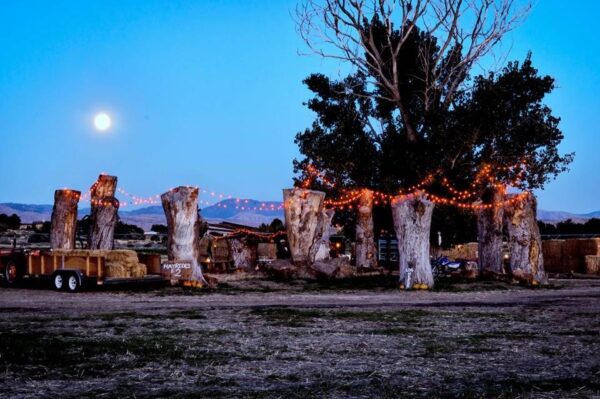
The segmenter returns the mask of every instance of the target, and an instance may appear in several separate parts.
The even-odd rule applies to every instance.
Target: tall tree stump
[[[424,194],[419,193],[406,197],[397,197],[392,200],[391,206],[394,226],[398,243],[399,257],[400,283],[409,288],[419,284],[423,288],[432,288],[434,284],[430,260],[430,232],[434,203],[426,199]],[[407,279],[410,266],[412,270],[409,285]]]
[[[318,261],[325,261],[331,259],[330,250],[330,236],[332,219],[335,213],[334,209],[323,209],[318,216],[318,222],[315,236],[315,240],[309,251],[309,262],[312,264]]]
[[[315,260],[311,258],[311,249],[318,238],[317,233],[320,227],[319,222],[322,217],[325,194],[324,192],[310,190],[299,188],[283,189],[284,207],[284,211],[288,241],[293,262],[298,265],[307,266]]]
[[[355,251],[356,267],[372,268],[377,266],[377,253],[374,235],[373,208],[373,192],[369,190],[363,190],[359,199],[357,214]]]
[[[161,199],[167,222],[168,231],[167,250],[169,260],[191,261],[192,265],[194,278],[205,283],[199,262],[200,252],[200,230],[202,221],[199,215],[198,204],[198,188],[186,186],[180,186],[169,191],[161,195]]]
[[[494,277],[504,275],[503,258],[503,224],[504,209],[503,202],[505,198],[505,191],[500,189],[491,188],[486,190],[482,198],[483,202],[492,204],[492,207],[480,210],[477,215],[478,239],[478,256],[479,270],[483,276]]]
[[[114,232],[118,219],[119,202],[115,196],[117,184],[117,176],[99,175],[98,179],[90,189],[91,197],[90,231],[88,237],[88,249],[112,250],[114,246]]]
[[[509,204],[505,208],[505,221],[509,238],[510,254],[510,270],[512,277],[520,281],[535,285],[547,283],[547,276],[544,269],[541,237],[537,221],[537,202],[533,193],[529,193],[526,197],[522,199]],[[514,194],[507,199],[514,198]]]
[[[76,232],[77,220],[78,204],[81,194],[79,191],[67,189],[56,190],[54,196],[54,203],[51,218],[51,222],[50,241],[52,249],[75,249]]]

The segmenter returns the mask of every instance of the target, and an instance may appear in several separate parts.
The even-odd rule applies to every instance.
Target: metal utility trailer
[[[75,292],[84,287],[129,283],[156,283],[167,282],[160,273],[160,255],[145,255],[139,260],[147,265],[148,274],[144,277],[106,277],[106,258],[102,255],[58,255],[50,252],[12,250],[0,250],[0,278],[7,285],[13,285],[19,281],[24,280],[42,279],[50,280],[54,289]]]

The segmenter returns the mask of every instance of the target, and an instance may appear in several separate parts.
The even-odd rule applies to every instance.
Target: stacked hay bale
[[[563,245],[565,240],[560,240],[555,239],[551,240],[546,240],[542,241],[542,247],[544,262],[544,267],[547,272],[554,273],[565,273],[570,271],[563,262]]]
[[[545,267],[548,272],[561,273],[575,272],[582,273],[596,273],[598,269],[596,259],[600,254],[600,238],[592,238],[590,239],[545,240],[542,245],[543,249],[544,263]]]
[[[441,254],[451,259],[478,260],[478,242],[471,242],[469,243],[456,245],[450,249],[441,251]]]
[[[596,255],[586,255],[585,257],[586,271],[587,274],[600,274],[600,256]]]
[[[106,272],[107,277],[127,277],[140,278],[145,276],[147,272],[146,265],[139,262],[137,254],[135,251],[127,250],[114,250],[112,251],[106,251]]]
[[[136,252],[131,250],[54,250],[52,254],[68,256],[73,259],[77,257],[100,256],[105,258],[105,268],[103,275],[107,277],[124,278],[129,278],[133,277],[140,278],[146,276],[147,272],[145,264],[140,263]],[[85,267],[81,265],[79,267]]]

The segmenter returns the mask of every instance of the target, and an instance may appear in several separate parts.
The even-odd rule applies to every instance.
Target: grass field
[[[149,291],[100,291],[69,294],[37,289],[0,289],[0,397],[134,398],[237,397],[262,398],[352,397],[591,397],[600,393],[600,281],[553,281],[554,289],[532,290],[494,284],[458,285],[435,292],[400,292],[379,282],[377,291],[368,283],[344,282],[332,285],[288,284],[260,280],[228,283],[220,291],[202,292],[173,288]]]

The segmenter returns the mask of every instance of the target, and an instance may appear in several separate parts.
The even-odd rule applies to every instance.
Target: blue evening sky
[[[295,0],[157,1],[110,0],[98,1],[1,1],[0,2],[0,202],[51,203],[54,189],[66,186],[86,191],[101,171],[119,176],[120,186],[134,194],[147,197],[181,184],[196,185],[235,196],[265,200],[281,200],[281,189],[291,185],[293,158],[298,155],[293,136],[311,123],[313,116],[301,103],[310,97],[300,81],[313,71],[337,77],[344,68],[335,62],[296,54],[305,47],[296,33],[292,16]],[[523,59],[528,50],[532,50],[534,63],[542,72],[556,77],[558,88],[547,101],[561,118],[566,138],[560,148],[565,152],[577,152],[572,169],[539,193],[540,208],[581,212],[600,210],[600,137],[597,130],[600,123],[600,48],[597,37],[600,2],[591,0],[569,3],[559,0],[539,0],[527,21],[504,41],[512,59]],[[114,128],[103,134],[94,131],[91,119],[97,111],[107,111],[114,119]]]

